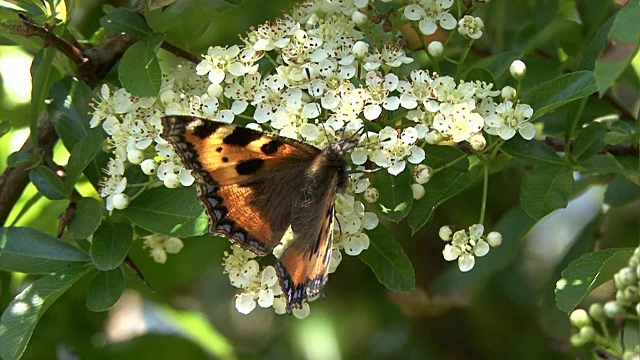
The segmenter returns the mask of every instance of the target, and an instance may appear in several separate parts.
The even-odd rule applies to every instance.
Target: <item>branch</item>
[[[201,61],[200,60],[199,58],[176,46],[166,41],[162,41],[161,48],[175,55],[175,56],[180,57],[193,63],[197,64]]]
[[[24,24],[11,27],[6,27],[14,33],[25,37],[38,36],[44,40],[46,46],[51,46],[57,49],[72,60],[77,66],[76,75],[93,89],[123,55],[124,51],[136,41],[134,37],[116,34],[108,35],[98,47],[92,49],[84,50],[68,43],[55,34],[48,27],[38,26],[25,17],[22,17]],[[26,165],[7,169],[0,179],[0,224],[5,224],[12,209],[24,190],[29,181],[29,170]],[[46,117],[38,126],[38,143],[40,148],[36,149],[29,138],[20,149],[36,157],[39,153],[51,154],[58,137],[53,125]]]
[[[37,24],[23,14],[18,14],[18,17],[22,20],[23,25],[6,26],[5,28],[14,34],[26,37],[38,36],[43,39],[45,47],[52,46],[60,51],[70,59],[77,65],[80,66],[84,64],[89,60],[82,53],[81,49],[68,43],[53,32],[51,27],[47,25],[43,26]]]
[[[608,153],[613,155],[622,156],[640,156],[640,149],[637,147],[635,147],[631,144],[619,144],[617,145],[608,145],[598,152],[600,154],[604,154]],[[549,137],[545,137],[544,143],[559,152],[565,152],[565,144],[563,140],[557,138]]]

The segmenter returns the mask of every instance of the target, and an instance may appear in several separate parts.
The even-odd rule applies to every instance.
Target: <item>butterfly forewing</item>
[[[210,233],[226,236],[239,245],[260,255],[266,254],[279,244],[286,230],[292,228],[294,236],[277,265],[280,282],[287,301],[287,310],[300,307],[308,298],[320,295],[326,282],[333,234],[334,195],[336,191],[346,180],[346,167],[342,153],[337,146],[322,151],[305,143],[233,125],[187,116],[173,116],[163,118],[164,132],[162,136],[172,144],[185,166],[192,170],[198,182],[199,197],[204,206],[211,221]]]

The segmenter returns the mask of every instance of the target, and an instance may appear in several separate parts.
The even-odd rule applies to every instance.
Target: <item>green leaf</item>
[[[638,19],[640,19],[640,4],[636,1],[629,1],[616,15],[608,35],[608,44],[596,61],[594,71],[598,87],[598,91],[601,96],[605,93],[628,66],[636,55],[640,45],[640,28],[638,25]]]
[[[125,8],[117,8],[100,19],[100,25],[111,32],[119,34],[125,34],[137,37],[145,37],[151,35],[151,30],[142,16],[133,10]]]
[[[604,202],[613,207],[621,207],[632,203],[640,198],[640,186],[639,186],[623,176],[619,174],[616,174],[608,185],[607,189],[604,196]]]
[[[30,181],[31,181],[39,192],[49,199],[54,200],[61,200],[66,198],[69,193],[65,188],[59,177],[50,169],[41,165],[31,170],[29,174]]]
[[[209,220],[197,198],[195,187],[186,188],[170,189],[163,187],[150,189],[142,193],[134,200],[121,213],[135,225],[151,232],[182,238],[197,236],[207,233]]]
[[[424,147],[426,155],[423,163],[435,169],[442,167],[460,172],[467,172],[469,167],[469,161],[466,154],[454,147],[448,146],[432,145],[428,145]]]
[[[0,358],[7,360],[18,359],[22,356],[38,321],[50,305],[90,270],[89,266],[84,265],[68,269],[57,273],[44,276],[32,283],[14,298],[2,315],[0,322]]]
[[[10,154],[7,159],[7,165],[10,167],[16,167],[20,166],[33,164],[36,160],[31,154],[26,151],[17,151]]]
[[[597,89],[594,74],[588,71],[580,71],[572,73],[566,74],[544,83],[531,90],[522,101],[532,106],[535,112],[531,120],[539,117],[577,99],[593,94]]]
[[[109,271],[99,271],[90,281],[88,288],[86,303],[89,310],[95,312],[100,312],[108,310],[114,306],[123,294],[125,286],[124,283],[124,276],[121,268],[117,268]]]
[[[515,60],[521,59],[523,55],[523,51],[512,51],[498,54],[494,56],[484,57],[479,61],[472,66],[475,68],[484,68],[492,74],[494,78],[497,78],[508,70],[512,62]]]
[[[534,219],[539,220],[554,210],[566,207],[573,188],[574,181],[571,167],[559,165],[545,165],[537,168],[532,171],[524,178],[520,200],[523,210]]]
[[[369,248],[360,254],[359,258],[372,269],[380,283],[389,289],[395,291],[409,291],[415,288],[415,276],[413,267],[402,247],[388,230],[380,225],[367,233],[370,239],[370,244]]]
[[[79,249],[63,241],[57,239],[47,234],[31,228],[12,227],[0,228],[0,270],[20,272],[34,274],[42,274],[55,272],[65,269],[71,265],[89,261],[89,256]]]
[[[451,169],[447,169],[434,174],[428,183],[424,184],[425,192],[424,196],[418,200],[414,201],[412,209],[408,217],[408,222],[413,235],[428,222],[436,208],[446,200],[461,192],[470,185],[471,179],[467,173],[462,173]]]
[[[177,0],[149,0],[148,5],[148,10],[152,11],[169,5],[176,1]]]
[[[150,37],[139,41],[131,46],[124,54],[120,62],[118,69],[119,80],[125,89],[135,96],[143,97],[152,96],[158,96],[160,89],[162,77],[159,61],[157,57],[157,53],[163,40],[163,34],[157,33]]]
[[[67,192],[71,192],[85,168],[93,161],[95,157],[102,148],[102,144],[105,138],[104,133],[101,128],[89,129],[87,136],[75,144],[69,158],[65,182]]]
[[[604,173],[621,173],[625,171],[624,167],[619,163],[616,157],[610,154],[598,154],[588,159],[580,162],[579,161],[578,167],[574,170],[589,173],[603,174]]]
[[[386,219],[397,222],[403,219],[409,212],[413,201],[413,197],[411,187],[412,176],[410,171],[406,170],[396,176],[390,174],[385,171],[380,171],[374,174],[372,178],[372,186],[378,189],[380,196],[376,204],[381,213]]]
[[[75,239],[86,239],[94,233],[102,222],[102,203],[97,199],[85,197],[76,201],[76,209],[74,218],[72,219],[67,228],[70,236]]]
[[[491,72],[486,69],[482,68],[473,68],[467,72],[464,78],[467,82],[475,81],[479,81],[484,82],[488,84],[494,84],[497,82]]]
[[[572,148],[573,156],[578,160],[585,160],[597,154],[605,145],[604,139],[607,132],[606,128],[599,123],[593,122],[579,134],[574,143]]]
[[[11,122],[7,120],[0,120],[0,138],[7,134],[11,129]]]
[[[41,114],[45,107],[45,100],[48,94],[49,89],[54,80],[59,78],[58,72],[53,65],[53,60],[58,50],[53,47],[44,47],[34,58],[31,67],[31,76],[32,84],[30,108],[30,122],[31,138],[33,143],[37,145],[38,131],[38,122]]]
[[[131,246],[133,235],[133,231],[130,225],[122,223],[103,222],[98,228],[94,234],[91,245],[90,254],[96,268],[103,271],[112,270],[120,266],[125,258]]]
[[[520,135],[516,135],[511,139],[503,144],[502,149],[508,154],[521,161],[538,166],[550,164],[556,164],[561,165],[563,164],[562,160],[555,150],[554,150],[543,142],[535,140],[525,140]]]
[[[89,135],[89,124],[93,110],[89,105],[92,101],[94,95],[90,88],[84,83],[74,78],[66,78],[56,82],[52,85],[50,95],[52,100],[48,107],[51,121],[66,148],[71,152],[75,145]],[[84,169],[84,173],[94,187],[98,188],[98,182],[103,177],[101,169],[106,167],[107,162],[109,158],[109,154],[102,152],[98,152],[94,160]]]
[[[563,271],[561,279],[557,282],[555,291],[556,297],[556,304],[559,309],[568,313],[575,309],[588,294],[594,289],[606,282],[612,279],[614,274],[623,267],[627,266],[629,259],[633,253],[633,249],[618,248],[616,249],[607,249],[586,254],[570,263],[568,267]]]
[[[610,131],[612,132],[607,132],[604,137],[604,143],[610,145],[615,145],[620,144],[626,142],[630,140],[632,136],[631,135],[616,131]]]

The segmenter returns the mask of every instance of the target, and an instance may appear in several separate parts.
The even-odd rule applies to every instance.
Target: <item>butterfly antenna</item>
[[[129,256],[126,256],[124,260],[125,264],[135,273],[142,282],[145,286],[146,286],[153,292],[154,290],[150,285],[142,273],[137,266]]]

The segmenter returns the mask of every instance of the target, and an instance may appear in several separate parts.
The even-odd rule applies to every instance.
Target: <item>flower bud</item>
[[[439,41],[433,41],[431,42],[430,42],[427,48],[429,55],[435,58],[438,58],[442,56],[444,52],[444,48],[442,43]]]
[[[432,169],[428,166],[422,164],[418,164],[414,169],[413,174],[414,181],[419,184],[423,184],[427,183],[430,179],[432,175]]]
[[[588,312],[591,318],[592,318],[597,321],[601,322],[606,320],[604,312],[603,307],[600,303],[594,303],[590,305]]]
[[[374,203],[378,200],[380,195],[378,189],[373,187],[368,187],[365,191],[363,196],[365,200],[366,201],[370,203]]]
[[[502,241],[502,234],[496,231],[492,231],[494,232],[490,232],[487,236],[487,241],[491,247],[497,247],[501,245]]]
[[[426,134],[424,138],[427,143],[431,145],[433,145],[439,143],[442,139],[442,137],[440,133],[436,130],[431,130]]]
[[[624,308],[619,304],[615,301],[612,300],[605,303],[604,308],[604,312],[607,317],[612,319],[624,313]]]
[[[636,275],[636,270],[632,267],[628,266],[619,270],[614,277],[616,288],[620,289],[630,285],[637,285],[638,279]]]
[[[369,46],[366,42],[362,41],[357,41],[354,45],[352,51],[353,54],[356,58],[361,59],[365,57],[367,55]]]
[[[416,184],[412,184],[411,187],[413,197],[415,200],[419,200],[420,199],[424,196],[425,192],[424,186],[418,183]]]
[[[587,312],[583,309],[576,309],[570,314],[570,318],[569,318],[572,325],[578,328],[581,328],[585,326],[591,325],[591,320]]]
[[[520,60],[516,60],[511,63],[509,70],[511,75],[512,76],[517,80],[522,80],[526,74],[526,67],[525,63]]]
[[[113,196],[113,207],[116,209],[121,210],[127,208],[130,202],[130,199],[126,194],[122,193],[118,193]]]
[[[580,334],[575,334],[571,336],[570,341],[572,346],[575,347],[580,347],[586,344],[586,342],[582,337]]]
[[[476,134],[471,136],[468,140],[469,143],[472,149],[476,151],[479,151],[484,149],[486,145],[486,140],[482,134]]]
[[[580,335],[585,342],[589,342],[593,340],[596,336],[596,332],[592,326],[585,326],[580,329]]]

